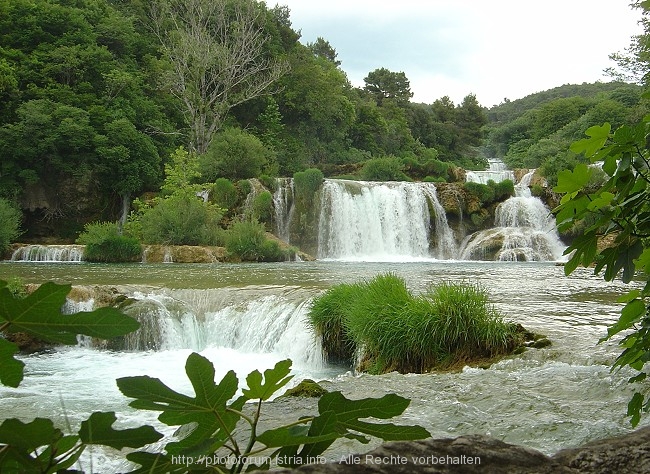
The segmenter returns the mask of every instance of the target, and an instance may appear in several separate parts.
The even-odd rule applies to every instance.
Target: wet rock
[[[573,472],[588,473],[650,473],[650,427],[645,427],[622,436],[600,440],[588,443],[581,447],[561,450],[553,456],[554,460],[573,469]]]
[[[511,444],[483,435],[469,435],[451,439],[432,439],[410,442],[387,442],[369,453],[350,456],[336,463],[306,465],[295,469],[286,469],[277,472],[310,473],[443,473],[466,474],[478,472],[492,474],[551,474],[587,473],[598,474],[623,473],[650,473],[650,427],[646,427],[622,436],[592,442],[580,447],[562,450],[552,457],[535,450]]]
[[[310,379],[303,379],[297,386],[287,390],[281,397],[309,397],[307,398],[319,397],[329,392],[322,387],[316,382]]]
[[[525,474],[554,474],[575,473],[575,471],[535,450],[505,443],[496,439],[481,435],[469,435],[451,439],[432,439],[410,442],[393,442],[387,443],[368,453],[347,457],[342,463],[314,464],[279,472],[312,473],[392,473],[399,474],[422,473],[473,473],[506,474],[510,473]]]

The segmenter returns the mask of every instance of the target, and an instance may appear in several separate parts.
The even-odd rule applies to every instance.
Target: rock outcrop
[[[646,427],[622,436],[596,441],[577,448],[564,449],[551,458],[536,450],[514,445],[484,435],[469,435],[451,439],[430,439],[412,442],[388,442],[365,454],[350,456],[338,463],[313,464],[290,470],[286,469],[277,472],[290,473],[387,473],[396,474],[425,473],[466,474],[479,472],[489,474],[570,474],[585,473],[600,474],[623,473],[650,473],[650,427]]]

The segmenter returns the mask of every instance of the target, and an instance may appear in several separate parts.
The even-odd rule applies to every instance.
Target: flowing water
[[[195,350],[214,362],[218,378],[233,368],[242,379],[252,369],[264,369],[287,357],[294,361],[295,382],[306,377],[321,380],[329,390],[341,390],[347,397],[360,398],[394,392],[411,399],[411,405],[400,422],[422,424],[437,438],[479,433],[551,453],[562,448],[629,431],[625,407],[635,388],[625,383],[631,373],[611,373],[609,368],[619,351],[615,343],[596,344],[622,309],[615,299],[628,288],[621,283],[607,283],[584,268],[565,278],[562,268],[551,263],[525,262],[429,262],[387,263],[321,261],[269,264],[121,265],[0,262],[0,278],[19,276],[27,282],[55,281],[83,285],[81,302],[70,303],[70,309],[91,307],[96,285],[114,287],[138,300],[129,311],[143,322],[144,332],[125,342],[125,349],[109,350],[81,345],[24,357],[27,377],[18,389],[0,387],[0,418],[17,417],[26,421],[38,416],[52,417],[61,426],[76,425],[94,411],[117,411],[120,428],[155,422],[155,414],[131,410],[113,381],[118,377],[147,374],[186,394],[193,394],[184,372],[184,360]],[[508,318],[550,338],[554,345],[506,359],[486,369],[468,368],[459,373],[413,375],[388,374],[380,376],[354,375],[348,367],[329,366],[322,359],[319,345],[305,320],[312,298],[337,283],[359,281],[389,271],[403,277],[412,291],[419,292],[440,281],[478,282],[486,289],[494,306]],[[314,410],[314,400],[275,400],[264,411],[271,421],[287,422]],[[337,444],[330,456],[371,449],[349,440]],[[103,472],[112,470],[110,466],[102,453],[94,453],[94,467]]]

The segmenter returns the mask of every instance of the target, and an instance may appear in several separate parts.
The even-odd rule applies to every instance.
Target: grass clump
[[[515,324],[505,322],[500,314],[489,303],[486,291],[477,285],[462,283],[442,283],[434,286],[426,294],[414,295],[409,292],[403,279],[393,274],[384,274],[366,283],[344,284],[332,288],[314,301],[310,314],[310,322],[322,340],[324,349],[330,361],[353,361],[355,354],[363,354],[357,364],[357,369],[373,373],[383,373],[391,371],[422,373],[433,370],[453,368],[457,365],[510,353],[524,341]]]
[[[84,232],[77,238],[77,243],[85,245],[84,254],[84,260],[91,262],[115,263],[126,262],[133,262],[140,261],[142,257],[142,249],[139,240],[133,237],[120,234],[117,223],[111,222],[93,222],[85,225]]]

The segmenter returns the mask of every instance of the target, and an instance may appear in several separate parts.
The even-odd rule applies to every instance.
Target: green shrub
[[[278,184],[277,178],[270,176],[266,174],[263,174],[258,177],[258,179],[263,186],[272,192],[276,192]]]
[[[320,189],[324,179],[323,173],[319,169],[311,168],[304,171],[294,173],[294,179],[295,199],[306,202],[311,202],[315,193]]]
[[[407,181],[408,177],[403,173],[404,165],[398,158],[392,156],[376,158],[366,161],[360,172],[362,180],[371,181]]]
[[[266,238],[264,226],[259,222],[252,220],[234,222],[228,230],[226,235],[225,244],[225,248],[230,255],[238,258],[244,261],[259,261],[263,254],[262,248]]]
[[[431,176],[426,176],[423,180],[423,182],[443,183],[445,183],[448,181],[443,177],[441,176],[435,176],[437,177]]]
[[[256,195],[253,201],[253,217],[261,222],[267,224],[271,224],[273,216],[273,198],[272,194],[268,191],[263,191]]]
[[[22,220],[21,212],[17,209],[8,201],[6,199],[0,198],[0,256],[9,246],[9,244],[19,237],[22,233],[20,229],[21,220]]]
[[[153,207],[145,211],[141,217],[142,233],[144,242],[152,244],[175,245],[217,245],[222,241],[221,231],[219,224],[222,217],[221,211],[217,206],[203,202],[192,194],[186,193],[172,196],[159,202]]]
[[[466,191],[475,196],[484,204],[493,202],[495,198],[495,194],[494,189],[490,186],[485,184],[472,182],[466,182],[463,186]]]
[[[211,198],[211,201],[221,208],[228,210],[235,208],[239,201],[239,197],[237,189],[233,183],[228,178],[218,178],[214,183],[210,194]]]
[[[494,191],[494,199],[500,201],[508,198],[509,197],[514,196],[515,192],[514,188],[514,184],[512,180],[507,179],[502,181],[498,183],[493,183],[492,187]]]
[[[77,243],[85,245],[84,256],[84,260],[91,262],[100,262],[111,263],[140,261],[142,257],[142,250],[140,242],[134,237],[119,234],[119,229],[117,223],[111,222],[93,222],[85,225],[84,231],[77,239]]]
[[[204,181],[214,181],[218,177],[224,177],[235,180],[252,178],[258,176],[273,157],[272,152],[255,136],[243,130],[236,128],[228,128],[216,136],[206,153],[200,157],[199,161],[201,173]]]
[[[364,357],[359,368],[376,374],[396,370],[402,372],[424,372],[434,369],[446,368],[475,359],[489,358],[511,352],[521,343],[514,324],[506,323],[489,303],[486,292],[478,286],[461,283],[442,283],[423,295],[414,296],[407,289],[404,280],[392,274],[385,274],[365,283],[338,285],[314,300],[309,316],[310,322],[322,340],[324,349],[330,360],[350,361],[360,349]]]

